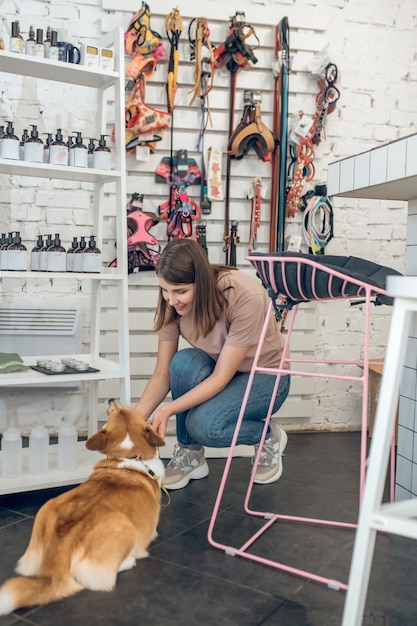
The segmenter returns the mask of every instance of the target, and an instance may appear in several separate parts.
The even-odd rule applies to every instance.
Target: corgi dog
[[[134,410],[112,401],[106,425],[86,441],[86,449],[98,451],[107,457],[96,463],[90,476],[84,483],[46,502],[37,513],[28,547],[17,564],[16,571],[19,576],[7,580],[0,588],[0,615],[5,615],[23,607],[46,604],[72,595],[84,589],[103,591],[114,590],[118,573],[132,568],[137,560],[148,556],[147,547],[156,538],[160,512],[161,489],[164,476],[164,467],[157,450],[166,443],[149,424]]]

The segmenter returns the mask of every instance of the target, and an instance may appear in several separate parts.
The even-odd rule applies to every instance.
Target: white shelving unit
[[[111,72],[90,69],[79,65],[41,59],[0,51],[0,72],[68,84],[98,90],[97,133],[105,133],[107,101],[111,98],[114,103],[115,126],[114,169],[105,172],[95,169],[32,163],[0,159],[0,173],[5,175],[90,182],[95,184],[94,217],[94,229],[98,246],[102,247],[104,211],[103,205],[104,185],[110,182],[115,186],[114,212],[116,227],[117,268],[104,268],[100,274],[41,272],[16,272],[0,271],[0,281],[3,291],[7,292],[7,279],[37,280],[83,280],[92,282],[90,341],[90,350],[88,354],[70,355],[89,363],[91,367],[100,370],[96,372],[48,376],[33,370],[16,374],[8,374],[0,378],[0,387],[48,386],[75,381],[88,382],[88,435],[97,431],[98,381],[118,379],[120,384],[120,401],[125,404],[130,404],[130,378],[129,355],[127,243],[126,216],[125,210],[126,200],[125,130],[124,55],[123,32],[120,27],[103,37],[99,45],[114,49],[115,70]],[[96,454],[86,451],[84,444],[79,443],[78,470],[70,474],[55,470],[56,446],[50,445],[50,472],[43,476],[32,476],[27,473],[25,453],[22,478],[5,479],[0,476],[0,494],[12,493],[80,482],[88,476],[97,458]],[[100,314],[103,307],[101,289],[103,283],[111,283],[116,287],[118,302],[118,360],[114,361],[100,357]],[[25,365],[36,365],[37,357],[24,357]]]

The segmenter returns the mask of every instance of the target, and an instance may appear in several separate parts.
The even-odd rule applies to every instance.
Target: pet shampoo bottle
[[[19,432],[16,428],[11,426],[5,429],[2,438],[2,476],[4,479],[9,478],[16,478],[21,476],[22,472],[22,439]]]
[[[78,441],[77,432],[75,426],[68,422],[63,422],[59,430],[58,437],[58,470],[63,471],[74,471],[77,466],[77,445]]]
[[[36,475],[44,474],[48,473],[49,463],[49,435],[45,426],[39,424],[39,425],[33,427],[30,434],[29,441],[29,474]]]

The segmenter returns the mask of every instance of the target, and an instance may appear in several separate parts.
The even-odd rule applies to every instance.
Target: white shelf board
[[[91,367],[100,370],[97,372],[86,372],[88,373],[76,372],[73,374],[54,374],[52,375],[44,374],[35,370],[30,370],[21,372],[4,374],[0,375],[0,387],[9,387],[33,385],[45,385],[49,386],[60,383],[67,383],[75,381],[94,381],[112,379],[121,379],[125,377],[126,373],[123,367],[113,361],[99,357],[94,357],[90,354],[79,354],[75,355],[64,355],[68,358],[74,358],[88,363]],[[40,356],[30,356],[22,357],[24,364],[30,366],[36,366],[38,358],[59,361],[58,355],[42,355]]]
[[[72,279],[85,280],[87,279],[103,281],[122,281],[124,278],[122,274],[115,268],[107,268],[101,273],[62,272],[13,271],[0,270],[0,278],[8,278],[13,279],[17,278],[22,279],[32,279],[36,280],[41,279],[45,279],[49,280],[54,279]]]
[[[77,466],[76,470],[69,472],[59,471],[57,468],[57,457],[58,447],[56,443],[49,446],[49,469],[47,474],[35,475],[28,474],[28,448],[23,448],[22,452],[23,464],[23,471],[21,476],[16,478],[3,478],[1,475],[0,484],[0,495],[44,489],[61,486],[71,485],[75,485],[85,481],[91,473],[93,467],[96,462],[104,458],[104,456],[98,452],[90,451],[85,448],[85,441],[78,442]]]
[[[70,166],[53,165],[45,163],[38,163],[9,159],[0,159],[0,173],[4,174],[33,177],[50,178],[86,182],[99,183],[112,182],[120,178],[120,172],[115,170],[103,170]]]
[[[339,197],[357,198],[368,199],[387,200],[408,201],[417,197],[417,176],[413,176],[383,183],[377,185],[369,186],[357,189],[352,189],[342,192],[332,194],[332,196]]]
[[[64,83],[80,85],[84,87],[99,88],[104,89],[113,85],[115,81],[120,75],[116,72],[104,72],[98,69],[94,70],[87,68],[82,65],[33,57],[23,54],[9,52],[2,50],[0,52],[0,71],[13,74],[25,75],[30,77]]]

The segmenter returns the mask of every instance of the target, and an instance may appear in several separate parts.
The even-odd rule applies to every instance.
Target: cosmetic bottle
[[[88,167],[93,169],[94,165],[94,158],[95,142],[94,144],[95,139],[90,137],[88,145]]]
[[[83,272],[90,273],[100,273],[102,268],[101,265],[101,251],[96,245],[95,238],[92,234],[89,239],[88,247],[85,248],[83,255]]]
[[[59,234],[55,234],[54,239],[52,245],[48,248],[47,255],[47,271],[52,272],[66,272],[66,252],[65,248],[61,244],[61,242]]]
[[[46,54],[45,52],[45,57],[51,60],[53,60],[58,61],[59,57],[59,49],[57,45],[57,40],[58,36],[57,31],[53,30],[51,32],[51,36],[50,43],[48,47]]]
[[[57,466],[59,471],[74,471],[77,466],[77,451],[78,437],[76,428],[73,424],[64,421],[61,426],[58,433],[58,455]]]
[[[40,251],[40,255],[39,270],[42,271],[46,272],[47,270],[48,251],[51,246],[53,245],[52,237],[49,233],[46,237],[46,241],[45,241],[43,246]]]
[[[100,137],[98,146],[94,149],[93,167],[98,169],[105,170],[111,170],[111,152],[110,148],[106,144],[105,137],[109,135],[101,135]]]
[[[66,258],[66,271],[69,272],[73,272],[74,270],[74,255],[75,251],[78,247],[78,244],[77,237],[73,237],[72,244],[70,245],[72,246],[67,249]]]
[[[33,56],[37,57],[44,58],[44,52],[43,33],[43,29],[38,28],[36,32],[36,41],[33,52]]]
[[[15,21],[11,23],[11,35],[9,44],[9,48],[10,52],[18,53],[23,54],[25,50],[25,43],[20,33],[19,21]]]
[[[36,43],[35,36],[35,32],[32,24],[29,29],[29,35],[26,41],[25,42],[25,54],[30,55],[30,56],[34,55],[34,50]]]
[[[24,145],[29,136],[28,130],[24,128],[20,142],[20,146],[19,153],[20,159],[23,160],[24,158]]]
[[[44,155],[44,146],[43,142],[38,133],[37,126],[32,124],[32,129],[29,137],[24,144],[24,161],[43,163]]]
[[[8,268],[8,248],[11,243],[12,243],[13,238],[13,234],[14,233],[10,232],[6,235],[4,244],[0,247],[0,270],[4,271],[9,269]]]
[[[74,145],[72,136],[68,136],[67,144],[68,150],[68,165],[73,167],[74,163],[74,156],[73,149]]]
[[[59,127],[56,132],[55,139],[51,143],[49,147],[49,163],[55,165],[68,165],[68,145],[63,139],[62,133]]]
[[[83,272],[83,262],[84,252],[86,245],[85,237],[81,235],[79,245],[77,249],[73,253],[74,258],[73,265],[73,272]]]
[[[44,148],[44,163],[49,163],[50,161],[50,144],[52,143],[53,137],[52,133],[46,133],[47,136],[45,141]]]
[[[39,271],[40,269],[40,253],[43,246],[43,237],[42,235],[38,235],[36,244],[35,245],[31,251],[31,262],[30,267],[31,271]]]
[[[36,475],[46,474],[48,472],[49,464],[49,436],[47,428],[40,424],[31,429],[29,440],[29,474]]]
[[[73,160],[74,160],[73,164],[75,167],[79,167],[88,168],[88,148],[84,145],[82,136],[81,132],[77,131],[76,134],[75,143],[71,149],[73,152]]]
[[[19,160],[20,154],[20,142],[18,137],[14,133],[13,122],[7,120],[7,126],[6,130],[0,139],[1,147],[1,153],[3,159],[10,159]]]
[[[7,266],[8,271],[27,271],[27,250],[26,246],[22,243],[20,233],[19,231],[16,231],[13,237],[12,241],[9,245],[7,249]]]
[[[51,43],[51,28],[49,25],[47,28],[45,39],[43,43],[44,47],[44,57],[46,58],[50,58],[49,55],[49,50]]]
[[[2,440],[2,478],[17,478],[21,476],[22,472],[22,438],[19,431],[14,427],[11,426],[5,429],[3,433]]]

